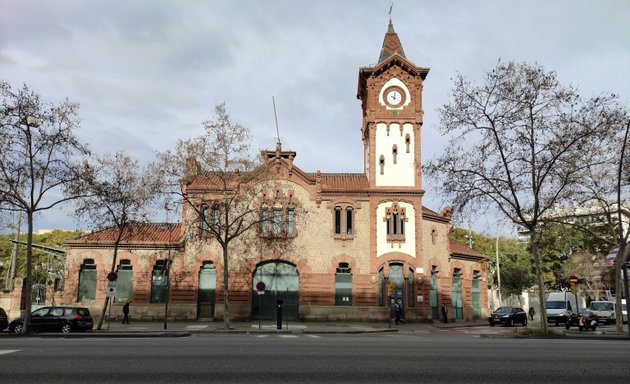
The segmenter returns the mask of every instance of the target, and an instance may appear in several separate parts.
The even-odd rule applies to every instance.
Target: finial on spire
[[[391,17],[393,6],[393,0],[390,0],[389,16],[389,19],[391,25]]]

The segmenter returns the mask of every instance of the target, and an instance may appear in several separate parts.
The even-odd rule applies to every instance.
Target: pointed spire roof
[[[404,58],[406,57],[398,36],[394,29],[393,25],[390,18],[387,32],[385,36],[383,44],[378,63],[381,63],[389,57],[397,53]]]

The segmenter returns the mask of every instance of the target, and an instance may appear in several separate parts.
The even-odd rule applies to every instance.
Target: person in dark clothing
[[[535,309],[532,307],[530,307],[528,314],[529,314],[530,320],[532,320],[533,321],[535,313]]]
[[[129,303],[127,300],[123,306],[122,312],[123,310],[123,315],[122,324],[129,324]]]
[[[399,323],[403,323],[404,325],[404,321],[401,319],[402,313],[402,308],[399,302],[398,301],[395,305],[395,324],[398,325]]]
[[[441,313],[443,318],[443,322],[446,323],[448,322],[447,318],[448,312],[448,310],[445,304],[443,304],[441,308]]]

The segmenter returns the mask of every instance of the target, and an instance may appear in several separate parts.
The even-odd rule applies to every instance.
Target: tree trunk
[[[27,212],[27,221],[28,225],[27,236],[26,270],[26,277],[23,283],[23,291],[26,296],[25,299],[25,311],[23,329],[23,334],[27,334],[31,333],[30,325],[31,321],[32,301],[32,262],[33,256],[32,252],[33,238],[33,212],[29,209]]]
[[[224,285],[223,289],[224,305],[224,312],[223,316],[224,324],[224,330],[230,330],[229,309],[229,286],[228,282],[229,278],[228,257],[228,248],[226,243],[223,247],[223,281]]]
[[[538,289],[538,298],[540,305],[540,309],[541,329],[543,334],[547,336],[548,330],[546,313],[545,298],[545,292],[544,277],[538,243],[538,235],[536,232],[535,228],[530,228],[530,238],[531,250],[534,257],[536,270],[536,274]]]
[[[122,231],[124,230],[124,226],[120,231],[117,239],[114,245],[113,257],[110,272],[114,272],[117,258],[117,254],[121,237]],[[100,318],[97,326],[97,330],[101,330],[105,315],[106,315],[108,307],[110,303],[110,297],[107,295],[102,309]]]

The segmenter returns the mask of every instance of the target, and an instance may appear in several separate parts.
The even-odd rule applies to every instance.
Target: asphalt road
[[[630,378],[628,359],[630,355],[630,342],[623,340],[517,339],[481,338],[469,333],[449,332],[441,334],[399,334],[395,333],[310,335],[304,334],[198,334],[184,338],[120,338],[114,339],[92,338],[73,339],[59,338],[0,338],[0,383],[297,383],[552,383],[624,383]]]

